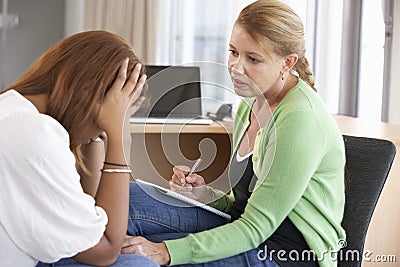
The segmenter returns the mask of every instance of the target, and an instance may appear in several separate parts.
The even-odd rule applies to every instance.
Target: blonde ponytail
[[[298,73],[300,78],[306,82],[316,91],[318,90],[315,87],[315,79],[312,72],[308,61],[306,57],[302,57],[300,58],[299,58],[297,63],[295,64],[294,69]]]

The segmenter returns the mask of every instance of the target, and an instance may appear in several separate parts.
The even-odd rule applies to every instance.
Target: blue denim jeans
[[[156,190],[144,190],[135,183],[131,183],[130,192],[130,205],[128,229],[128,234],[134,236],[142,236],[154,242],[160,242],[164,240],[176,239],[184,237],[190,233],[194,233],[214,228],[229,222],[228,220],[203,209],[195,207],[190,207],[186,206],[180,201],[172,198],[161,193]],[[227,258],[200,264],[189,264],[179,265],[180,267],[187,266],[198,267],[202,266],[207,267],[227,266],[234,267],[278,267],[279,265],[273,260],[268,258],[260,260],[258,256],[260,253],[258,248]]]
[[[129,266],[152,267],[159,267],[159,265],[145,257],[137,255],[129,254],[123,254],[118,257],[118,258],[116,262],[112,265],[109,267],[125,267]],[[79,263],[72,258],[66,258],[52,264],[40,263],[35,267],[86,267],[90,267],[90,265],[87,265]]]
[[[132,236],[142,236],[154,242],[161,242],[165,240],[178,239],[186,236],[190,233],[194,233],[214,228],[220,226],[230,221],[203,209],[195,207],[189,207],[182,202],[164,194],[159,192],[155,189],[147,189],[145,191],[135,183],[131,183],[130,188],[130,205],[128,227],[128,234]],[[179,265],[179,267],[219,267],[223,266],[238,267],[279,267],[278,263],[267,257],[264,259],[259,260],[260,249],[256,248],[228,258],[200,264],[189,264]],[[117,261],[112,267],[132,266],[149,267],[157,266],[155,263],[143,257],[135,255],[120,255]],[[85,267],[89,265],[80,264],[70,258],[68,258],[51,265],[38,265],[38,267],[56,266],[77,267]]]

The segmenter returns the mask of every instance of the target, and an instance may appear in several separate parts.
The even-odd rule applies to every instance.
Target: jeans
[[[145,191],[133,181],[130,186],[130,206],[128,224],[128,234],[132,236],[142,236],[153,242],[161,242],[165,240],[178,239],[186,236],[190,233],[194,233],[214,228],[220,226],[230,221],[203,209],[195,207],[189,207],[182,202],[164,194],[159,192],[155,189],[146,189]],[[277,263],[268,257],[265,259],[260,260],[258,256],[260,248],[256,248],[224,259],[198,264],[189,264],[177,265],[180,267],[218,267],[224,266],[237,267],[280,267]],[[133,266],[148,267],[158,266],[153,262],[141,256],[124,254],[120,256],[117,261],[112,267]],[[81,267],[89,266],[81,264],[70,258],[60,260],[60,261],[52,265],[38,265],[38,267],[52,266]]]
[[[203,209],[195,207],[187,207],[181,202],[154,190],[148,190],[146,187],[146,192],[139,186],[135,183],[131,183],[130,192],[130,204],[128,228],[128,234],[134,236],[142,236],[154,242],[160,242],[164,240],[176,239],[184,237],[190,233],[194,233],[214,228],[229,222],[228,220]],[[180,267],[187,266],[198,267],[202,266],[207,267],[227,266],[234,267],[279,267],[277,263],[268,257],[265,259],[260,260],[258,256],[259,252],[259,247],[246,252],[223,259],[200,264],[189,264],[179,265]]]
[[[129,266],[146,267],[159,267],[159,265],[145,257],[137,255],[131,254],[121,254],[118,258],[116,262],[109,267],[125,267]],[[89,267],[90,265],[83,264],[79,263],[72,258],[66,258],[52,264],[40,263],[35,267]]]

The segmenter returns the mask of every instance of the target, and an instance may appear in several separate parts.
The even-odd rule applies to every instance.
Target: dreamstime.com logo
[[[341,249],[347,246],[347,242],[344,240],[338,240],[338,249],[323,250],[318,256],[313,250],[305,250],[300,252],[295,250],[286,251],[284,250],[268,250],[267,245],[264,245],[264,248],[258,251],[257,256],[260,261],[264,261],[267,259],[271,259],[275,258],[282,262],[291,261],[295,262],[314,261],[322,261],[328,259],[332,261],[360,262],[363,260],[366,262],[396,262],[397,260],[396,255],[381,255],[375,254],[369,250],[365,250],[361,256],[359,250],[343,250]]]

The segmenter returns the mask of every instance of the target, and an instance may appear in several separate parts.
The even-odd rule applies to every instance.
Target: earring
[[[285,73],[281,72],[281,76],[282,82],[284,79],[284,74]]]

